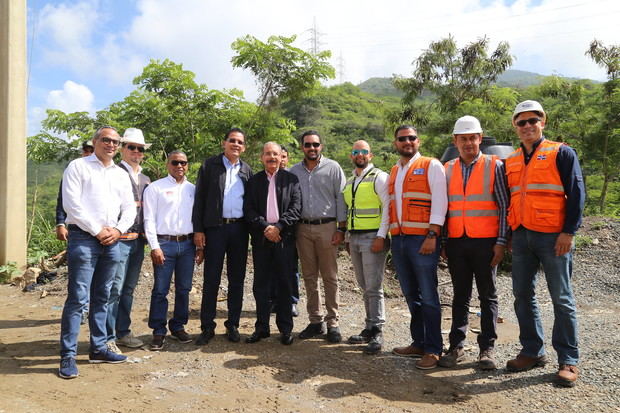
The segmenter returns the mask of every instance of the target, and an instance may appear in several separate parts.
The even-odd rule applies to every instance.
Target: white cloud
[[[64,83],[62,90],[53,90],[49,92],[46,102],[47,108],[60,110],[66,113],[81,112],[94,112],[94,95],[88,87],[69,80]]]

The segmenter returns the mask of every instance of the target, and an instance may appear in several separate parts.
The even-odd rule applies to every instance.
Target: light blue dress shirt
[[[223,163],[226,169],[226,177],[223,198],[223,218],[243,218],[243,205],[244,187],[243,182],[239,177],[239,175],[241,164],[239,160],[233,165],[226,156],[222,156]]]

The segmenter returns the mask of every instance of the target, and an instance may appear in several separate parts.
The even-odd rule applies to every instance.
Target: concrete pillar
[[[25,267],[27,250],[26,239],[26,189],[27,185],[26,138],[26,80],[27,72],[26,49],[26,0],[0,0],[0,265],[13,261],[21,268]]]

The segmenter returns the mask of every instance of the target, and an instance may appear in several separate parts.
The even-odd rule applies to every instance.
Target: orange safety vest
[[[449,238],[458,238],[466,235],[472,238],[489,238],[498,236],[499,226],[499,210],[494,195],[494,189],[496,162],[499,158],[494,155],[482,154],[473,167],[465,189],[464,188],[460,157],[445,163],[448,186],[448,210],[447,229]]]
[[[508,216],[508,222],[514,231],[522,224],[525,228],[535,231],[547,233],[561,232],[565,219],[566,197],[562,181],[557,167],[556,160],[559,149],[563,144],[547,140],[543,140],[536,149],[527,165],[524,161],[524,157],[521,147],[506,158],[506,169],[508,184],[510,188],[511,198]]]
[[[428,170],[432,158],[428,157],[420,157],[413,162],[407,173],[403,182],[402,195],[402,223],[399,224],[396,208],[395,195],[395,186],[396,176],[398,172],[398,165],[393,166],[390,173],[389,185],[390,205],[389,203],[390,221],[390,233],[393,235],[405,234],[410,235],[427,235],[429,227],[431,204],[431,191],[428,182]]]

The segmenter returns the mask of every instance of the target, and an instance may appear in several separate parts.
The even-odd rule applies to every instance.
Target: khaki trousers
[[[328,327],[338,327],[338,303],[339,299],[337,257],[337,247],[331,244],[332,237],[336,230],[336,221],[318,225],[299,224],[297,231],[297,246],[307,298],[307,310],[311,324],[325,321]],[[324,318],[321,309],[321,299],[319,291],[319,272],[323,283],[327,314]]]

